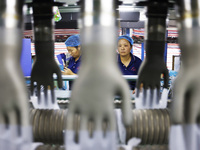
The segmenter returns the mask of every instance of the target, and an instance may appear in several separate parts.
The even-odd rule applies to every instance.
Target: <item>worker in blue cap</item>
[[[142,60],[136,56],[130,51],[132,51],[133,43],[133,39],[130,37],[126,35],[123,35],[118,37],[118,53],[119,51],[118,58],[118,64],[123,75],[137,75],[138,73],[139,68],[141,64]],[[135,86],[136,82],[134,81],[129,81],[129,84],[131,91],[132,89],[134,94],[135,92]]]
[[[61,73],[64,75],[76,75],[78,73],[81,61],[81,52],[80,39],[80,35],[76,35],[78,34],[74,35],[73,35],[68,38],[65,42],[65,44],[67,48],[68,52],[71,56],[69,59],[68,63],[64,69],[65,70]],[[73,82],[69,82],[69,89],[71,89],[72,83]]]

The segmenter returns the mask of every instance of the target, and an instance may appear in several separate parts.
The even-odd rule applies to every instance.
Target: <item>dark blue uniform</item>
[[[68,66],[66,67],[69,68],[73,73],[77,74],[78,73],[81,61],[81,57],[79,57],[79,58],[75,63],[75,59],[72,57],[70,57]]]
[[[67,68],[69,68],[73,73],[77,74],[78,73],[81,61],[81,55],[77,61],[74,61],[76,60],[72,57],[69,58],[69,63]],[[71,91],[72,87],[72,81],[69,81],[69,88]]]
[[[139,68],[142,62],[142,60],[136,56],[135,57],[132,53],[131,56],[131,60],[128,66],[126,67],[121,61],[119,53],[118,56],[118,64],[123,75],[137,75],[138,73]],[[128,81],[129,85],[131,90],[134,90],[135,88],[135,86],[136,82],[134,81]]]

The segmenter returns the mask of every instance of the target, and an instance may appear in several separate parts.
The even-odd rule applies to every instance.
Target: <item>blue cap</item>
[[[118,37],[118,42],[120,39],[124,39],[128,40],[132,47],[134,41],[133,40],[132,38],[126,35],[123,35]]]
[[[68,38],[65,42],[66,47],[75,47],[80,45],[80,35],[76,34],[77,35],[73,35]]]

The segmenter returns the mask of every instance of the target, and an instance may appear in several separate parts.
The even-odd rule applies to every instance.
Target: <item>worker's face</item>
[[[73,47],[67,47],[68,52],[72,57],[76,58],[80,57],[80,46],[77,47],[79,48]]]
[[[128,40],[124,39],[120,39],[118,42],[118,51],[121,56],[124,56],[129,55],[132,48]]]

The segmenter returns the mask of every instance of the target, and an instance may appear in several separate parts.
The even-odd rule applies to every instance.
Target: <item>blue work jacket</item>
[[[118,56],[118,66],[119,66],[121,71],[123,75],[137,75],[138,73],[139,68],[142,62],[142,60],[136,56],[134,56],[134,55],[130,53],[131,55],[131,60],[128,66],[126,67],[121,61],[119,53]],[[129,85],[131,90],[134,90],[135,88],[135,86],[136,82],[134,81],[128,81]]]
[[[81,62],[81,55],[77,61],[74,61],[76,60],[72,57],[70,57],[68,67],[66,68],[69,68],[73,73],[77,74],[79,70]],[[71,91],[72,87],[72,81],[69,81],[69,88]]]

